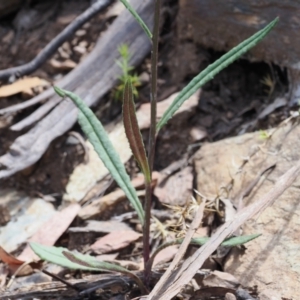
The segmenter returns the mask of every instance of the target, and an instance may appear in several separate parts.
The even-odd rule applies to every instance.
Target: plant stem
[[[144,210],[145,214],[145,221],[143,231],[143,247],[144,269],[144,281],[147,287],[148,286],[150,277],[150,271],[147,267],[147,263],[149,259],[150,255],[150,226],[152,194],[151,183],[155,149],[156,133],[156,121],[157,99],[157,75],[158,53],[159,30],[160,16],[161,0],[155,0],[154,27],[152,40],[151,63],[151,91],[150,95],[151,103],[151,111],[149,144],[148,159],[149,166],[150,170],[150,182],[145,182],[146,188],[146,193]]]
[[[158,54],[158,50],[159,30],[160,12],[161,0],[156,0],[155,7],[155,14],[154,27],[152,43],[151,60],[151,94],[150,92],[151,104],[150,134],[149,141],[149,150],[148,157],[150,170],[152,173],[154,158],[155,151],[156,131],[156,126],[157,104],[157,76]]]
[[[144,209],[145,213],[145,221],[143,229],[143,249],[144,269],[144,283],[147,287],[149,286],[149,282],[151,269],[148,268],[148,263],[150,256],[150,227],[151,207],[151,202],[152,190],[151,183],[145,182],[146,194],[145,201],[145,205]]]

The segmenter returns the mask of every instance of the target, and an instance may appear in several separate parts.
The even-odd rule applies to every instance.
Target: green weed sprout
[[[158,123],[156,123],[157,79],[158,45],[161,0],[155,0],[154,27],[153,34],[126,0],[120,0],[132,14],[152,41],[151,72],[151,91],[150,95],[151,107],[151,118],[148,156],[146,152],[136,118],[132,79],[129,75],[124,85],[123,112],[124,127],[132,152],[144,175],[146,190],[145,204],[143,209],[123,165],[116,151],[113,147],[101,123],[83,101],[76,95],[68,91],[55,87],[55,91],[62,97],[69,97],[79,109],[78,120],[81,127],[114,179],[123,190],[131,204],[136,211],[143,227],[143,243],[144,277],[143,282],[135,275],[127,270],[113,264],[101,263],[91,256],[71,253],[67,249],[52,247],[48,247],[31,243],[31,247],[38,256],[45,260],[68,267],[87,270],[104,270],[121,273],[132,278],[140,288],[142,293],[147,292],[152,264],[156,251],[150,258],[150,242],[151,192],[152,171],[155,151],[155,143],[157,135],[161,129],[180,107],[193,93],[226,67],[237,59],[263,39],[278,22],[278,17],[261,30],[231,50],[201,72],[181,91],[168,108]],[[126,47],[122,46],[119,51],[124,60],[118,64],[127,75],[131,67],[128,64],[129,54]],[[243,236],[229,239],[224,242],[227,246],[242,244],[258,236]],[[193,239],[192,243],[200,246],[207,242],[207,239]],[[183,240],[175,240],[172,244],[181,243]],[[161,245],[161,249],[169,245]]]
[[[138,95],[137,86],[138,88],[141,84],[141,83],[137,74],[136,73],[132,74],[129,73],[133,70],[133,67],[129,65],[130,58],[130,54],[128,46],[126,44],[122,44],[118,47],[118,51],[121,57],[120,59],[116,61],[116,62],[121,69],[122,70],[122,74],[119,78],[120,83],[119,83],[115,89],[114,94],[114,98],[117,100],[122,100],[126,82],[129,80],[131,81],[133,90],[133,94],[136,98]]]
[[[269,139],[271,136],[272,135],[265,130],[259,130],[259,135],[260,139],[265,140]]]

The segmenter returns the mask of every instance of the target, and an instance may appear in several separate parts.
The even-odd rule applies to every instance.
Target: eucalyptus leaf
[[[78,121],[89,140],[100,158],[112,176],[123,191],[136,211],[143,226],[144,223],[144,212],[141,203],[133,186],[122,162],[118,154],[114,148],[106,132],[101,123],[85,103],[75,94],[57,87],[53,87],[59,96],[66,96],[72,100],[77,106],[79,108]]]
[[[249,50],[265,37],[276,24],[278,21],[278,17],[264,28],[228,52],[215,62],[209,66],[194,78],[192,80],[179,94],[165,112],[161,119],[158,123],[156,127],[158,132],[162,128],[180,107],[183,103],[186,100],[193,94],[201,87],[210,80],[214,78],[214,76]]]

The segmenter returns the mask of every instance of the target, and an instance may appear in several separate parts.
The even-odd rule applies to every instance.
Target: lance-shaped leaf
[[[253,235],[248,235],[232,237],[227,239],[221,243],[221,246],[231,247],[236,246],[242,245],[249,242],[254,239],[255,239],[261,235],[262,234],[251,234]],[[176,239],[172,241],[164,243],[157,248],[153,253],[148,262],[148,268],[151,269],[155,258],[158,253],[162,250],[170,246],[183,243],[181,242],[185,239],[181,238],[180,239]],[[192,238],[190,244],[193,245],[198,246],[202,246],[207,242],[208,242],[210,238],[208,237],[203,237],[199,238]]]
[[[161,129],[168,121],[180,107],[183,103],[186,100],[201,87],[210,80],[217,74],[226,67],[237,59],[246,52],[253,47],[268,34],[271,29],[275,26],[279,19],[277,18],[274,20],[264,28],[246,40],[241,43],[236,47],[231,50],[215,62],[209,66],[194,78],[192,80],[179,94],[174,100],[173,102],[166,111],[157,125],[157,131]]]
[[[134,9],[129,3],[127,0],[120,0],[126,8],[132,15],[140,25],[143,29],[151,41],[152,39],[152,34],[148,27],[147,26]]]
[[[79,108],[78,121],[82,128],[98,155],[117,183],[123,191],[136,211],[142,224],[144,224],[144,212],[141,203],[126,171],[124,166],[119,157],[101,123],[85,103],[75,94],[61,89],[57,87],[54,87],[55,91],[61,96],[68,96],[77,106]]]
[[[135,274],[120,266],[115,264],[106,262],[102,262],[93,257],[89,255],[84,255],[80,253],[71,253],[68,249],[60,247],[46,246],[31,242],[30,246],[35,253],[37,255],[43,260],[65,267],[70,269],[92,271],[100,271],[119,272],[124,274],[132,278],[138,285],[143,292],[147,291],[139,278]]]
[[[147,182],[149,183],[151,182],[149,166],[143,141],[141,133],[139,128],[137,119],[136,114],[135,105],[133,95],[133,90],[130,78],[126,82],[124,90],[123,109],[123,119],[125,131],[129,144],[134,156],[138,163],[145,177]]]
[[[70,261],[77,264],[78,265],[95,268],[100,271],[120,272],[132,278],[137,284],[140,288],[142,292],[143,293],[147,292],[147,290],[142,282],[138,276],[124,268],[115,264],[111,263],[98,261],[97,259],[91,256],[87,255],[83,255],[79,253],[78,254],[74,254],[68,251],[62,251],[62,254]]]

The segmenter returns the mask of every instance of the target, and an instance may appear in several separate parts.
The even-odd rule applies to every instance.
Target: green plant
[[[271,136],[272,135],[265,130],[259,130],[259,135],[260,139],[265,140],[269,139]]]
[[[88,255],[84,255],[80,253],[74,253],[65,248],[59,247],[44,246],[33,242],[30,245],[33,251],[42,259],[59,265],[70,269],[90,271],[101,271],[118,272],[128,276],[132,278],[136,283],[139,287],[142,293],[147,293],[148,291],[146,287],[142,281],[133,273],[122,267],[112,263],[102,262],[93,257]],[[258,233],[253,235],[234,237],[225,240],[220,246],[230,247],[242,245],[260,236]],[[182,239],[177,239],[171,242],[163,244],[153,253],[147,264],[150,269],[151,269],[154,259],[159,252],[163,249],[169,246],[179,244],[184,240]],[[196,238],[191,241],[191,245],[201,246],[205,244],[210,238]]]
[[[130,71],[134,70],[133,69],[133,67],[129,65],[130,58],[130,54],[128,46],[125,44],[123,44],[118,47],[118,51],[121,57],[116,63],[118,64],[122,71],[122,75],[119,78],[120,82],[115,89],[114,94],[114,98],[118,100],[122,100],[123,90],[124,92],[126,81],[130,80],[132,84],[133,95],[137,98],[138,94],[137,87],[141,85],[139,78],[136,74],[130,74]]]
[[[79,109],[78,120],[83,130],[115,180],[124,191],[130,202],[136,211],[143,226],[143,242],[144,274],[144,282],[142,283],[126,270],[122,270],[111,264],[101,264],[92,257],[79,254],[70,254],[67,250],[53,247],[47,247],[35,244],[30,244],[35,253],[46,260],[74,268],[83,268],[91,270],[99,270],[118,271],[133,277],[144,292],[148,283],[154,253],[150,259],[150,248],[149,241],[150,231],[151,185],[152,173],[155,150],[155,143],[156,137],[159,131],[175,113],[183,103],[186,100],[198,89],[211,79],[218,73],[263,39],[270,30],[274,27],[278,20],[277,18],[264,28],[234,48],[215,62],[209,66],[192,80],[179,94],[174,101],[166,111],[160,121],[156,124],[157,80],[158,44],[159,30],[159,21],[161,0],[155,0],[155,18],[153,36],[150,31],[125,0],[121,0],[138,21],[152,42],[151,71],[151,94],[150,98],[151,104],[151,120],[148,155],[147,155],[139,129],[136,118],[133,86],[129,76],[124,86],[123,113],[124,125],[127,137],[134,156],[138,163],[144,175],[146,190],[144,209],[142,207],[135,190],[132,186],[124,167],[120,160],[100,122],[82,100],[74,94],[56,87],[55,90],[60,96],[69,98],[76,104]],[[235,245],[249,241],[257,236],[233,238]],[[207,240],[201,240],[193,239],[192,242],[202,246]],[[170,244],[183,242],[181,240],[176,240]],[[161,249],[169,245],[161,245]],[[228,244],[230,240],[223,242]]]

